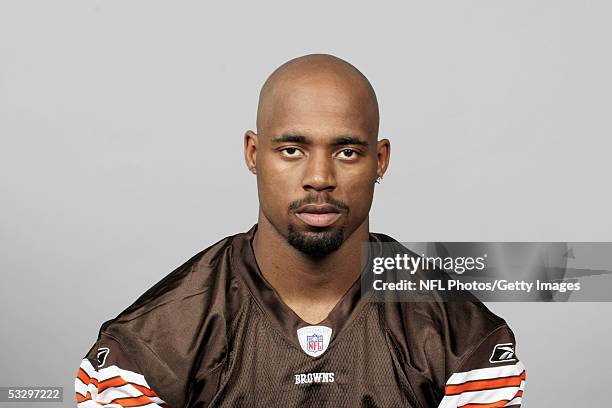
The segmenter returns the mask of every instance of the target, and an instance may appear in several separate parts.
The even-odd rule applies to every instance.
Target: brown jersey
[[[434,407],[449,408],[520,407],[525,381],[524,367],[515,354],[513,334],[504,321],[477,302],[368,302],[362,293],[360,280],[356,281],[324,320],[315,326],[304,322],[279,297],[259,271],[252,248],[256,225],[248,232],[226,238],[198,254],[163,279],[117,317],[103,324],[96,342],[82,361],[75,382],[78,407],[243,407]],[[371,242],[395,242],[391,238],[381,234],[370,234]]]

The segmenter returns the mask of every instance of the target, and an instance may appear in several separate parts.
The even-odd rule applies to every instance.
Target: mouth
[[[295,215],[306,224],[312,227],[324,228],[330,226],[336,222],[342,215],[339,209],[329,204],[318,205],[312,204],[308,204],[296,210]]]

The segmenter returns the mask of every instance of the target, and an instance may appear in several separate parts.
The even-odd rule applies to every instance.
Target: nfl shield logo
[[[307,347],[308,351],[316,352],[323,351],[323,335],[320,335],[314,334],[310,336],[307,336]]]
[[[326,351],[329,345],[332,335],[332,329],[328,327],[320,325],[314,326],[306,326],[297,330],[297,336],[302,350],[311,357],[318,357]]]

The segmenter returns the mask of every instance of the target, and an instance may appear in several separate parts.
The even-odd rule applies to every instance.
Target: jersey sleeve
[[[516,408],[521,406],[526,376],[524,365],[518,358],[515,352],[515,341],[512,331],[506,326],[502,326],[491,333],[459,362],[458,366],[446,381],[444,397],[437,408],[462,408],[509,407]]]
[[[166,403],[149,384],[147,376],[140,367],[136,361],[139,357],[131,353],[127,353],[117,339],[107,334],[101,333],[98,340],[83,359],[78,370],[75,382],[77,408],[95,408],[106,407],[110,408],[127,407],[140,407],[153,408],[160,407],[169,408]]]

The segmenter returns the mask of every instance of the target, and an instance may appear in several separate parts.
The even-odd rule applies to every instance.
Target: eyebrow
[[[333,139],[332,144],[337,146],[350,145],[360,145],[366,147],[368,146],[368,142],[359,138],[358,136],[348,135],[344,136],[340,136]]]
[[[331,144],[335,146],[358,145],[366,147],[368,146],[368,142],[363,140],[357,136],[351,135],[342,135],[334,138]],[[302,135],[296,134],[284,134],[280,136],[273,139],[272,141],[276,143],[284,143],[291,142],[289,143],[311,144],[307,137]]]
[[[284,134],[280,136],[273,139],[272,141],[278,143],[284,143],[288,142],[304,144],[308,144],[308,141],[306,137],[302,135],[292,134]]]

